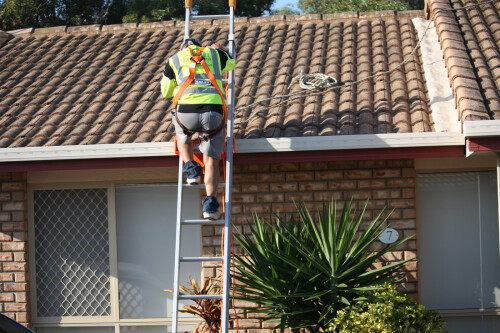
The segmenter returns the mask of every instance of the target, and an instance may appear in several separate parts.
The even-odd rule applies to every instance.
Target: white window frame
[[[28,184],[28,220],[30,285],[31,321],[34,328],[51,327],[114,327],[114,333],[120,333],[120,327],[127,326],[164,326],[171,327],[172,323],[172,317],[160,318],[120,319],[119,314],[118,264],[116,221],[116,205],[115,186],[122,184],[129,184],[137,182],[124,180],[122,181],[100,182],[78,182],[43,184],[44,183]],[[34,192],[38,190],[63,190],[92,189],[94,188],[102,188],[107,189],[108,201],[108,224],[109,246],[110,272],[110,281],[111,315],[98,317],[86,316],[58,317],[38,317],[37,304],[35,251],[34,218]],[[178,320],[179,326],[188,325],[195,325],[201,320],[196,318],[188,318],[180,317]],[[152,183],[168,183],[164,181],[144,182],[140,184]],[[175,186],[178,184],[171,184]]]

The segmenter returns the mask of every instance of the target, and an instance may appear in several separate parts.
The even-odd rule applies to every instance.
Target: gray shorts
[[[196,113],[176,113],[182,125],[189,129],[196,129],[211,130],[217,128],[224,119],[223,115],[217,112],[211,111],[210,112]],[[223,127],[216,136],[212,137],[208,142],[201,141],[199,145],[199,150],[204,154],[216,159],[220,159],[224,147],[225,139],[225,131]],[[184,134],[182,129],[178,123],[175,116],[173,115],[172,120],[177,135],[182,143],[187,143],[191,142],[191,137]]]

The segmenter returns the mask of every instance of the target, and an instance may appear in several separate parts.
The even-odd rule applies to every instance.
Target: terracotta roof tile
[[[500,76],[500,71],[495,70],[500,64],[498,60],[498,44],[500,40],[500,18],[497,10],[490,2],[477,7],[473,7],[440,13],[433,18],[438,28],[438,33],[441,43],[448,50],[444,52],[457,107],[462,121],[469,120],[499,119],[500,112],[498,108]],[[464,7],[476,3],[468,0],[461,1],[454,0],[449,3],[435,1],[431,2],[431,9],[440,8],[447,9]],[[450,32],[454,32],[453,36]]]
[[[32,34],[12,39],[0,49],[0,143],[1,147],[165,141],[174,139],[170,112],[171,102],[161,97],[158,88],[164,61],[177,50],[183,36],[183,22],[159,22],[155,23],[38,29]],[[236,34],[238,59],[235,72],[236,110],[262,98],[277,97],[300,90],[297,83],[287,89],[294,76],[310,73],[327,73],[343,83],[352,82],[393,68],[409,55],[417,40],[410,17],[423,16],[422,11],[412,12],[345,13],[329,15],[279,16],[237,19]],[[263,112],[248,122],[236,125],[235,134],[238,138],[278,137],[431,131],[433,124],[418,52],[405,66],[388,74],[316,96],[310,94]],[[193,35],[207,42],[227,40],[228,29],[224,22],[208,21],[193,25]],[[445,18],[441,24],[449,42],[441,41],[454,52],[462,49],[451,42],[458,37],[448,25],[454,22]],[[451,67],[471,69],[466,57],[455,57],[447,61]],[[262,106],[238,111],[235,115],[236,122],[246,120],[251,113]],[[492,75],[488,82],[488,96],[494,97],[498,76]],[[485,19],[500,28],[497,16],[490,10]],[[486,49],[485,62],[498,63],[492,53]],[[484,41],[493,33],[481,30]],[[283,99],[278,98],[261,105],[275,104]],[[455,88],[471,88],[464,81]],[[478,105],[462,101],[470,110]],[[500,104],[500,97],[491,100]]]

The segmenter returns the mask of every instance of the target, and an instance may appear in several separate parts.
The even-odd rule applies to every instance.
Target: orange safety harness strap
[[[207,76],[212,84],[220,95],[224,112],[224,119],[218,127],[212,130],[194,129],[187,129],[179,120],[176,112],[175,115],[177,122],[181,127],[186,135],[192,136],[196,132],[205,134],[199,137],[206,142],[219,133],[220,130],[224,127],[227,116],[227,107],[224,96],[217,82],[215,77],[206,63],[202,54],[204,50],[204,47],[199,47],[194,54],[192,49],[189,49],[191,54],[189,70],[190,74],[189,76],[179,89],[172,101],[175,107],[177,107],[178,102],[184,92],[192,83],[195,77],[196,65],[201,64]],[[213,61],[217,61],[217,59],[213,59]]]
[[[221,98],[223,108],[224,112],[224,118],[226,121],[228,111],[224,96],[219,86],[216,81],[215,77],[210,70],[210,69],[203,58],[201,63],[210,81],[214,87],[215,87]]]

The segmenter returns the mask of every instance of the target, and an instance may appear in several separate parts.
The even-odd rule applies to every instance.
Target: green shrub
[[[235,256],[235,278],[239,283],[234,285],[236,298],[259,305],[239,308],[251,313],[257,313],[260,320],[277,323],[274,328],[282,332],[287,328],[305,328],[311,332],[325,331],[330,325],[338,310],[355,303],[359,296],[377,285],[400,278],[406,274],[401,270],[409,260],[405,260],[374,268],[373,264],[388,252],[392,251],[409,239],[401,240],[373,252],[373,246],[387,225],[387,217],[382,217],[383,212],[375,216],[362,231],[360,227],[368,202],[357,215],[350,202],[345,204],[341,215],[338,219],[335,202],[325,203],[323,209],[315,216],[308,211],[304,205],[297,205],[297,217],[291,216],[287,221],[277,214],[272,223],[256,216],[253,225],[249,224],[250,234],[236,233],[235,237],[243,249],[245,254]]]
[[[394,286],[389,283],[380,285],[381,289],[366,293],[366,300],[359,301],[341,310],[337,311],[337,316],[327,330],[331,332],[346,333],[397,333],[435,333],[444,332],[445,321],[434,311],[428,310],[423,306],[410,299],[407,295],[397,292]]]

